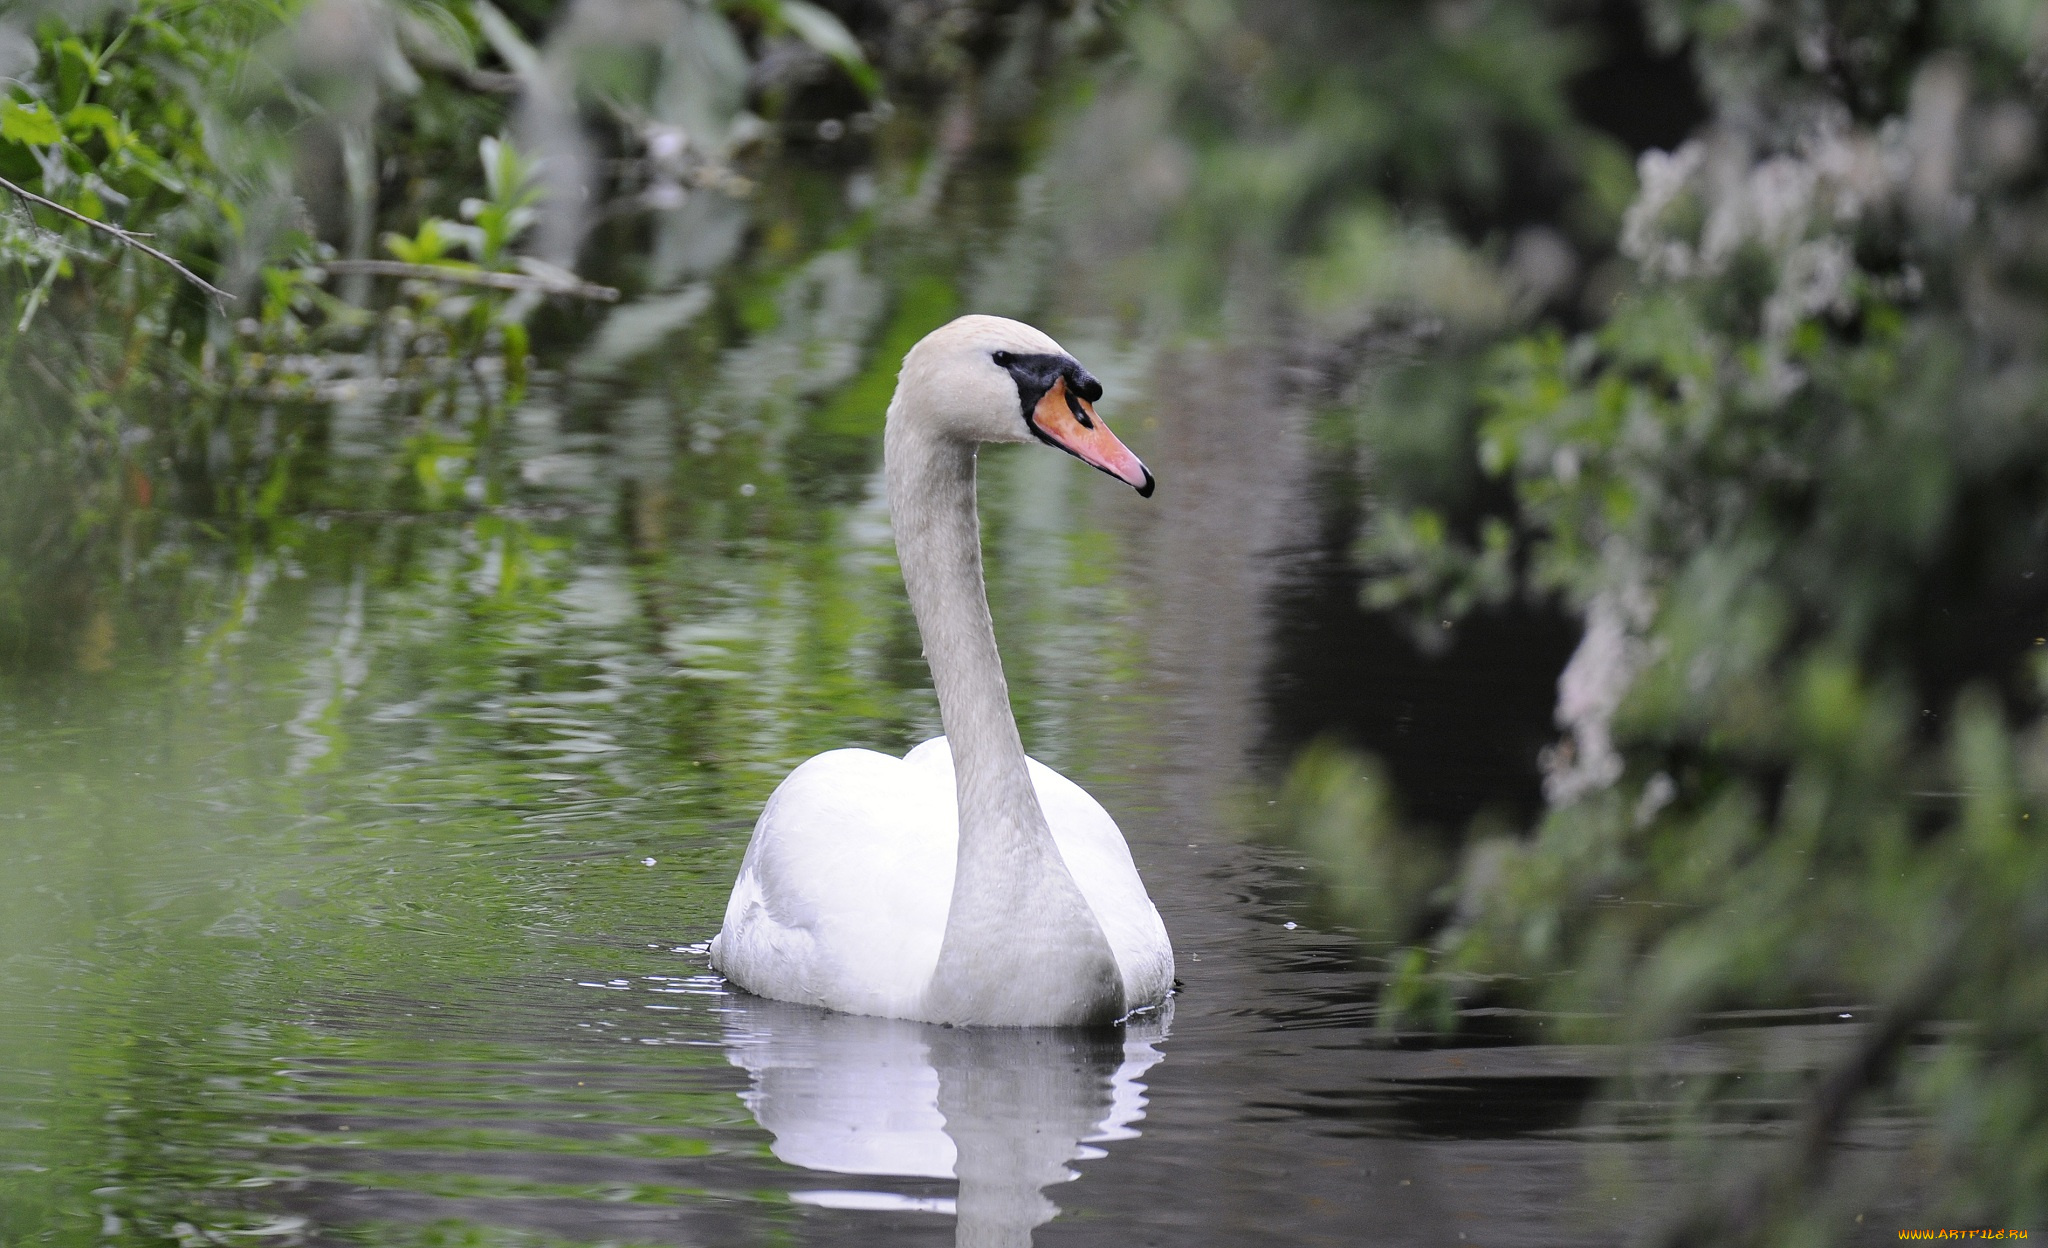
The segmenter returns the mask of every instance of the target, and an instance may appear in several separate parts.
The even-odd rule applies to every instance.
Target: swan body
[[[1047,335],[1013,320],[970,315],[932,332],[908,353],[887,417],[885,456],[891,513],[904,577],[936,684],[945,734],[898,758],[859,748],[829,751],[804,762],[775,790],[757,823],[710,957],[716,970],[754,994],[851,1013],[945,1023],[1018,1026],[1099,1025],[1166,999],[1174,963],[1168,937],[1113,819],[1086,791],[1024,754],[996,649],[983,582],[974,491],[976,449],[981,442],[1043,440],[1150,494],[1152,476],[1092,412],[1101,386]]]
[[[901,758],[865,749],[835,749],[804,762],[779,786],[762,814],[739,875],[718,947],[719,970],[757,995],[880,1017],[916,1018],[937,964],[953,890],[959,836],[953,762],[945,737],[929,740]],[[1027,760],[1033,786],[1061,859],[1101,929],[1120,974],[1123,1001],[1141,1005],[1163,999],[1172,979],[1172,958],[1166,935],[1114,820],[1086,790],[1035,760]]]

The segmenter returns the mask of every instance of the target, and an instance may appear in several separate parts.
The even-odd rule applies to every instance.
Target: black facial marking
[[[1003,351],[994,353],[993,362],[1011,374],[1017,386],[1021,404],[1021,415],[1028,426],[1040,401],[1056,381],[1073,373],[1083,373],[1079,365],[1069,357],[1058,354],[1021,354]]]
[[[1067,404],[1083,428],[1093,428],[1094,422],[1080,406],[1080,399],[1092,403],[1099,400],[1103,392],[1100,382],[1076,361],[1064,354],[1022,354],[998,350],[992,357],[994,363],[1010,372],[1018,388],[1021,405],[1021,415],[1034,434],[1045,440],[1035,424],[1033,417],[1039,403],[1057,380],[1065,379]]]

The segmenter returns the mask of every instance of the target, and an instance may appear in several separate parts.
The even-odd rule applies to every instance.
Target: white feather
[[[953,888],[958,829],[952,757],[944,737],[925,742],[901,759],[865,749],[832,750],[806,761],[778,786],[758,821],[711,955],[716,969],[749,992],[856,1014],[915,1019],[936,966]],[[1032,758],[1030,776],[1060,854],[1114,953],[1131,1008],[1160,1002],[1171,988],[1174,961],[1165,928],[1143,885],[1123,836],[1108,812],[1081,787]]]

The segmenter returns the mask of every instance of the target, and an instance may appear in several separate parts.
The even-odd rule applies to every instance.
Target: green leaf
[[[56,117],[38,102],[31,102],[28,106],[9,99],[0,102],[0,136],[25,144],[40,145],[55,143],[63,138],[63,130]]]
[[[56,62],[58,85],[57,101],[77,103],[86,91],[94,70],[94,57],[77,38],[67,38],[58,43]]]
[[[529,78],[541,72],[541,56],[515,25],[487,0],[476,0],[473,11],[485,39],[516,75]]]
[[[95,104],[85,104],[73,108],[64,117],[64,128],[75,134],[96,129],[103,135],[110,149],[118,150],[122,144],[123,133],[120,119],[108,108]]]
[[[447,223],[431,216],[422,222],[415,238],[409,239],[397,233],[387,234],[383,240],[386,248],[396,259],[409,264],[434,264],[445,256],[447,240],[442,229]]]
[[[871,94],[877,89],[879,82],[859,43],[838,17],[826,9],[802,0],[782,0],[776,7],[777,15],[793,34],[818,51],[838,62],[863,90]]]

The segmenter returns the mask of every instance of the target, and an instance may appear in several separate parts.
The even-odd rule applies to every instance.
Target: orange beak
[[[1029,422],[1034,433],[1043,441],[1064,451],[1134,487],[1141,497],[1150,497],[1155,487],[1154,477],[1141,461],[1109,429],[1087,401],[1069,392],[1064,377],[1055,379],[1034,410]]]

